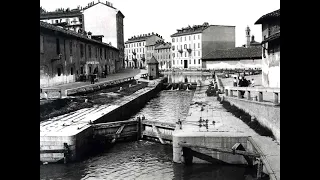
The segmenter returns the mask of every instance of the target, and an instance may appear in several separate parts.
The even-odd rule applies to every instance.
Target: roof
[[[96,3],[91,4],[93,5],[89,5],[83,8],[83,10],[89,9],[90,8],[100,3],[101,4],[107,6],[111,8],[116,9],[116,8],[110,5],[100,2],[96,2]]]
[[[127,39],[129,40],[125,42],[125,44],[135,42],[139,42],[147,40],[147,38],[151,37],[152,35],[148,36],[144,36],[138,37],[133,37],[129,39]]]
[[[119,10],[118,9],[117,14],[118,14],[122,16],[124,18],[125,17],[121,11]]]
[[[186,35],[194,34],[203,32],[204,30],[210,27],[216,26],[229,27],[236,27],[234,26],[218,25],[194,25],[193,27],[189,26],[185,28],[179,29],[176,30],[178,31],[170,36],[173,37],[174,37]]]
[[[155,49],[170,49],[171,47],[171,43],[167,43],[169,42],[165,43],[162,43],[155,47]]]
[[[51,12],[41,13],[40,16],[40,20],[45,19],[61,18],[74,17],[82,16],[82,12],[79,10],[74,10],[76,11],[72,11],[56,12]]]
[[[215,50],[209,53],[202,58],[204,61],[204,59],[209,60],[218,60],[239,59],[245,59],[258,58],[262,58],[262,47],[260,46],[256,46],[252,47],[247,47],[249,48],[242,47],[238,47],[230,49],[225,49]]]
[[[269,37],[262,41],[262,43],[268,42],[276,39],[280,38],[280,32],[278,32],[276,33],[269,36]]]
[[[153,55],[152,57],[148,62],[147,64],[159,64],[159,63]]]
[[[102,45],[107,46],[116,50],[118,50],[118,49],[108,44],[104,43],[103,42],[92,39],[90,39],[86,36],[76,32],[69,30],[64,29],[56,26],[52,25],[51,24],[40,21],[40,28],[43,28],[56,31],[60,32],[66,35],[72,36],[78,38],[94,43]]]
[[[258,19],[255,23],[256,24],[261,24],[266,21],[271,19],[280,18],[280,9],[277,10],[272,12],[264,15]]]
[[[129,40],[125,42],[125,44],[135,42],[139,42],[147,40],[148,38],[153,36],[157,36],[161,38],[163,37],[159,35],[160,34],[154,33],[152,31],[152,33],[137,35],[139,36],[133,36],[130,38],[127,39]]]

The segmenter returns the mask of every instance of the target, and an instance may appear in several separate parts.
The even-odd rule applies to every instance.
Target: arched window
[[[185,44],[184,47],[184,49],[187,49],[187,44]]]

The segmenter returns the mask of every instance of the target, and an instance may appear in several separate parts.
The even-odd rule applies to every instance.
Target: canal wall
[[[237,108],[241,109],[249,114],[253,117],[263,126],[271,130],[274,136],[279,143],[280,141],[280,106],[277,106],[272,103],[265,102],[249,101],[251,100],[242,99],[234,98],[236,97],[223,96],[223,100],[228,102],[232,105],[236,106]]]
[[[136,92],[129,96],[120,99],[110,104],[97,107],[83,109],[64,115],[47,120],[40,123],[40,151],[52,150],[51,151],[63,149],[65,143],[67,143],[69,149],[68,158],[67,156],[68,161],[75,161],[80,159],[91,150],[91,143],[93,140],[93,135],[94,131],[92,127],[93,124],[118,121],[122,120],[122,119],[131,115],[140,108],[160,91],[161,91],[163,79],[161,79],[151,81],[147,87]],[[56,162],[61,160],[66,156],[62,153],[48,152],[50,153],[40,153],[40,162]]]

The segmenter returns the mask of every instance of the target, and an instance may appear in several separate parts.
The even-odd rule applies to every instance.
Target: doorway
[[[188,60],[184,60],[184,68],[188,68]]]

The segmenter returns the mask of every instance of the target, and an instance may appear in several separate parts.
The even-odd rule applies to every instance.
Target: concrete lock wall
[[[215,135],[207,136],[200,136],[194,135],[195,136],[188,135],[186,132],[184,135],[180,134],[178,134],[174,132],[172,137],[173,139],[173,161],[177,163],[184,163],[183,153],[182,152],[182,147],[177,143],[182,142],[184,142],[189,143],[193,145],[205,146],[209,148],[227,148],[231,149],[236,143],[241,143],[246,149],[247,145],[247,137],[234,136],[218,136],[220,135],[214,136]],[[235,155],[227,153],[223,153],[201,149],[192,149],[194,150],[201,153],[208,155],[216,159],[227,163],[234,164],[247,164],[247,162],[243,156],[241,155]],[[193,157],[193,163],[209,163],[209,162],[199,159],[200,158]]]
[[[260,124],[271,130],[277,141],[280,142],[280,107],[272,105],[273,104],[255,102],[244,100],[237,99],[235,98],[224,96],[224,100],[228,101],[231,104],[243,110],[252,116],[254,116]]]
[[[113,122],[123,120],[123,118],[129,117],[134,112],[138,110],[143,106],[145,105],[147,101],[148,101],[158,93],[161,89],[162,84],[160,83],[154,88],[137,97],[130,101],[126,103],[112,111],[95,121],[94,123],[98,123]]]

